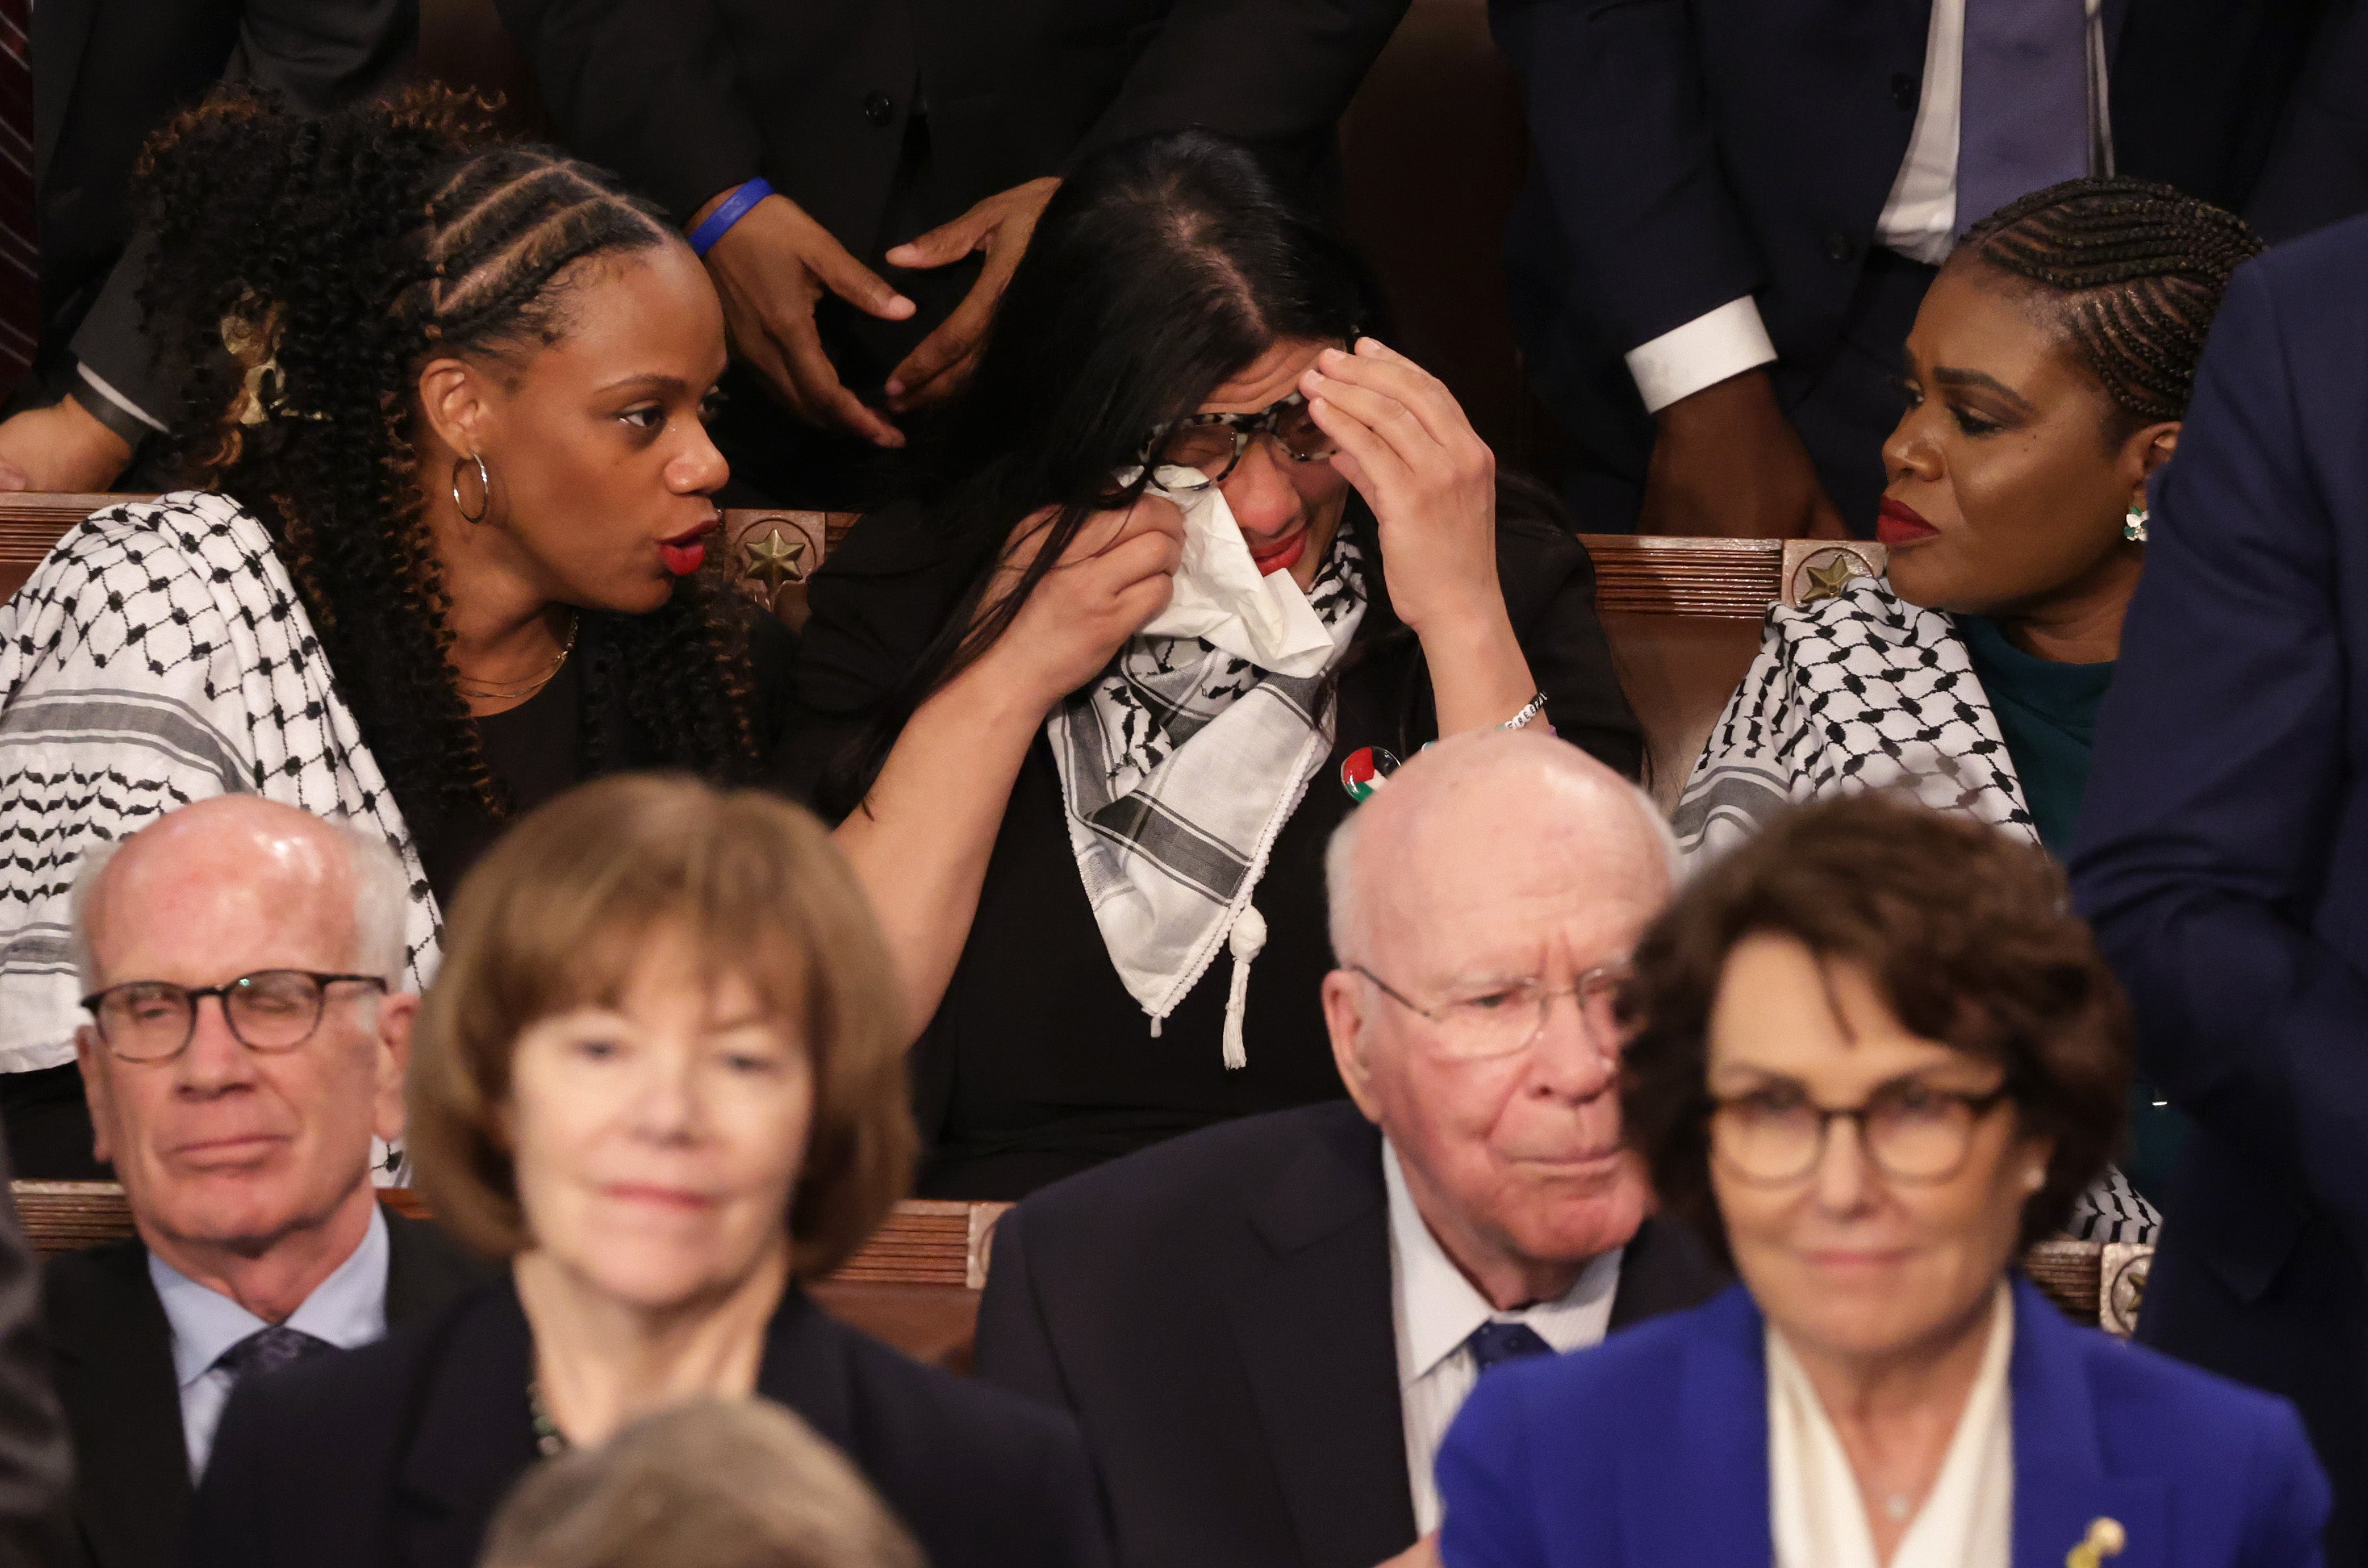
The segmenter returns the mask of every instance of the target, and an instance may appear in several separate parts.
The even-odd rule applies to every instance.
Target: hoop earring
[[[490,512],[491,503],[490,474],[481,456],[472,451],[465,459],[456,458],[452,470],[450,494],[456,510],[464,521],[472,525],[483,525]],[[474,462],[480,481],[482,500],[480,508],[472,514],[461,501],[461,480],[464,462]]]

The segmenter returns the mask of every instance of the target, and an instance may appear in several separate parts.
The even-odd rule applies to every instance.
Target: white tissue
[[[1156,472],[1145,493],[1162,496],[1179,506],[1185,525],[1184,548],[1169,606],[1141,631],[1145,635],[1204,638],[1219,649],[1276,674],[1303,678],[1320,673],[1333,654],[1335,641],[1288,570],[1261,575],[1219,486],[1208,483],[1198,489],[1169,489],[1174,478],[1200,479],[1197,471],[1165,466]],[[1119,476],[1120,484],[1132,483],[1133,472]]]

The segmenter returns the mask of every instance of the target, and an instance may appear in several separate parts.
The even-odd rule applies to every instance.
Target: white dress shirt
[[[1621,1251],[1615,1250],[1591,1261],[1564,1297],[1517,1312],[1497,1312],[1447,1256],[1412,1201],[1395,1151],[1384,1138],[1383,1157],[1388,1198],[1395,1332],[1409,1480],[1418,1535],[1428,1535],[1440,1525],[1442,1508],[1432,1469],[1437,1452],[1452,1420],[1477,1381],[1477,1369],[1465,1342],[1485,1322],[1524,1323],[1558,1353],[1599,1344],[1607,1332],[1618,1282]]]
[[[1888,1568],[2010,1568],[2014,1478],[2009,1370],[2014,1327],[2011,1290],[2002,1282],[1997,1290],[1984,1356],[1934,1484],[1889,1562]],[[1771,1324],[1766,1334],[1770,1443],[1770,1509],[1776,1568],[1881,1568],[1858,1483],[1834,1427],[1799,1361]]]
[[[1961,224],[1956,210],[1956,170],[1959,144],[1965,0],[1932,0],[1922,87],[1908,149],[1874,230],[1877,244],[1912,259],[1937,266],[1947,258],[1957,233],[1984,214],[1972,214]],[[1626,362],[1650,413],[1779,357],[1750,296],[1727,302],[1627,352]],[[2110,174],[2113,169],[2100,0],[2087,0],[2092,170]]]
[[[188,1278],[151,1251],[148,1260],[151,1278],[170,1325],[173,1353],[192,1481],[201,1479],[233,1383],[230,1374],[214,1365],[227,1350],[269,1324],[224,1295]],[[354,1253],[327,1276],[287,1320],[285,1325],[347,1350],[383,1338],[390,1246],[384,1216],[375,1204],[365,1236]]]

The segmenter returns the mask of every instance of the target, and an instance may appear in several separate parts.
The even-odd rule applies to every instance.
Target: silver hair
[[[332,827],[345,848],[354,890],[354,937],[349,962],[354,972],[383,977],[390,992],[404,990],[408,954],[404,933],[409,885],[399,857],[381,834],[348,819],[321,819]],[[70,897],[70,947],[82,993],[87,995],[100,987],[89,926],[90,907],[107,869],[128,839],[112,839],[86,849],[78,864]]]
[[[1365,809],[1361,804],[1345,816],[1327,842],[1325,859],[1328,933],[1336,964],[1344,965],[1352,960],[1347,956],[1357,911],[1360,907],[1357,880],[1358,851]],[[1664,812],[1649,793],[1630,780],[1621,779],[1661,852],[1672,889],[1683,881],[1687,867],[1676,835]]]

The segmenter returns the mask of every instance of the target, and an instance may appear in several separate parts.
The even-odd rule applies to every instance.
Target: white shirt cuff
[[[124,393],[104,379],[85,363],[76,360],[81,379],[111,403],[149,428],[160,433],[166,432],[166,426],[135,403]]]
[[[1624,357],[1649,414],[1719,382],[1779,358],[1752,298],[1745,295],[1632,349]]]

